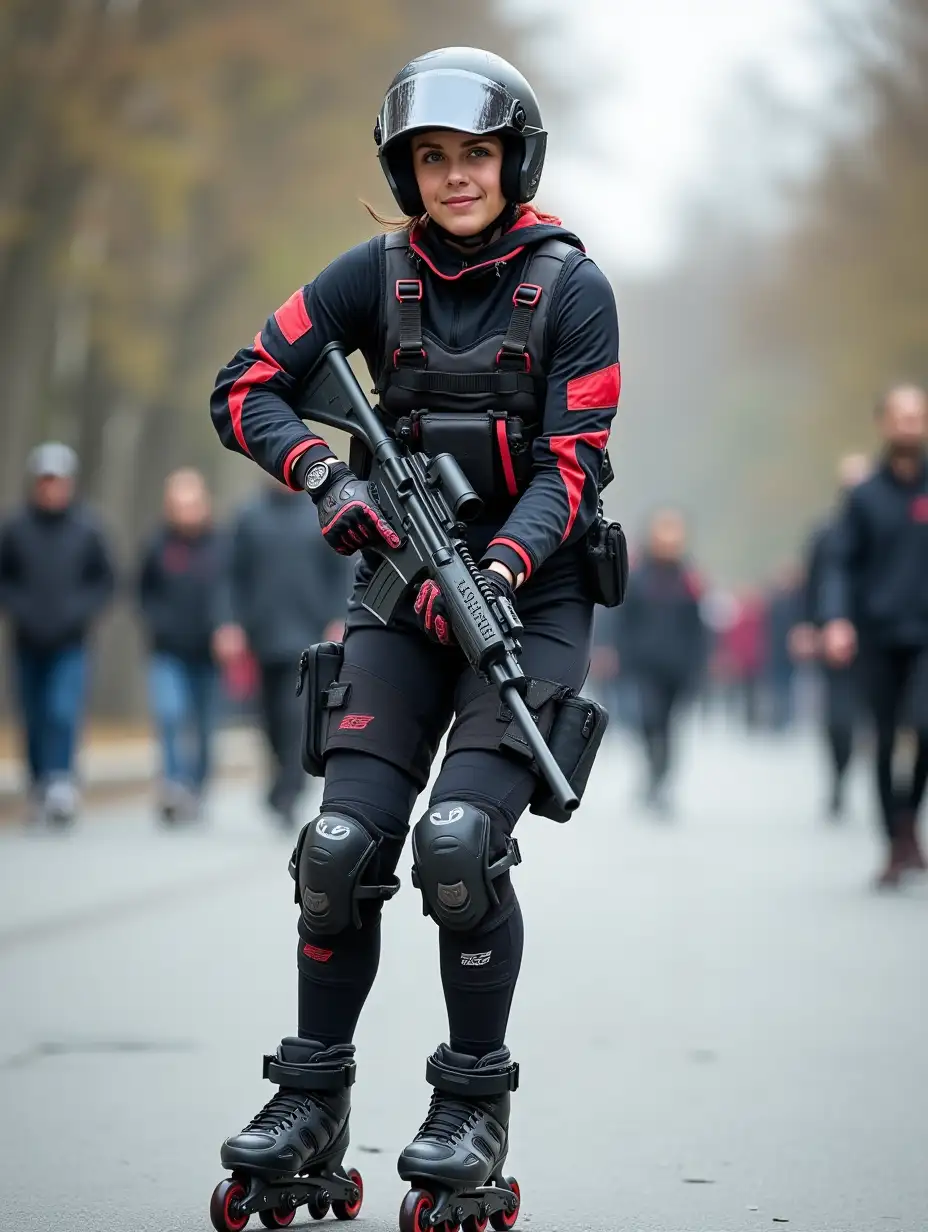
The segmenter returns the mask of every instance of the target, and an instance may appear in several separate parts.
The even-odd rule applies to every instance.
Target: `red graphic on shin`
[[[375,716],[371,715],[349,714],[342,719],[337,730],[363,730],[372,722]]]

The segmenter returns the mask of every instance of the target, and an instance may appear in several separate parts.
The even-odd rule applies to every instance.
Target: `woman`
[[[467,539],[489,586],[514,601],[524,626],[522,664],[542,732],[550,730],[559,696],[582,685],[588,666],[593,603],[585,573],[585,535],[597,513],[604,451],[619,395],[618,330],[613,292],[574,234],[527,206],[538,188],[547,141],[535,95],[521,74],[494,54],[454,47],[413,59],[393,80],[374,129],[381,165],[408,224],[350,250],[292,296],[218,378],[211,413],[222,441],[315,500],[324,538],[340,553],[398,545],[364,477],[360,451],[349,469],[296,415],[301,383],[333,339],[363,353],[387,424],[414,448],[455,454],[485,504]],[[410,814],[449,722],[448,749],[428,806],[413,832],[414,880],[437,927],[450,1038],[428,1059],[427,1079],[434,1089],[427,1120],[399,1159],[399,1175],[424,1187],[407,1195],[400,1221],[404,1230],[469,1219],[474,1228],[515,1223],[519,1195],[500,1176],[508,1147],[509,1100],[519,1073],[503,1041],[522,953],[522,917],[508,871],[520,858],[511,832],[536,791],[537,778],[491,687],[475,675],[454,645],[441,592],[427,581],[385,629],[359,603],[378,556],[365,552],[349,610],[336,706],[328,715],[322,813],[302,831],[291,866],[300,904],[298,1037],[285,1038],[265,1070],[281,1089],[252,1123],[222,1146],[223,1165],[250,1177],[339,1168],[346,1144],[355,1026],[377,971],[381,906],[399,887],[394,871],[409,829]],[[222,1199],[234,1220],[254,1208],[251,1188]],[[493,1182],[497,1192],[467,1199],[468,1190]]]

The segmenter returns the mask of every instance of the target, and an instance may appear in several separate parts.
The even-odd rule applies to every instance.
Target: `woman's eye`
[[[426,163],[433,163],[441,160],[442,156],[440,151],[426,151],[423,161]]]
[[[479,158],[488,157],[490,151],[482,147],[475,147],[470,152],[472,156]]]

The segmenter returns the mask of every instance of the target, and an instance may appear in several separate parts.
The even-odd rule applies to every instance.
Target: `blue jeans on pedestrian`
[[[210,773],[212,744],[218,689],[218,677],[214,665],[210,661],[184,659],[167,653],[157,652],[151,656],[149,671],[149,695],[151,712],[158,729],[162,751],[163,776],[168,782],[181,784],[199,795]]]
[[[33,787],[44,784],[51,779],[72,775],[76,744],[84,709],[87,669],[86,649],[81,645],[44,651],[20,644],[15,653],[20,705],[25,732],[28,768]]]

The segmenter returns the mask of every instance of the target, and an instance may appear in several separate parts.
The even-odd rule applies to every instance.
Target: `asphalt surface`
[[[637,760],[624,739],[606,746],[581,814],[566,827],[528,816],[519,829],[524,861],[516,876],[526,920],[527,947],[509,1038],[523,1081],[514,1103],[510,1167],[524,1193],[520,1225],[535,1232],[589,1229],[720,1232],[781,1228],[794,1232],[918,1232],[928,1226],[928,964],[928,883],[883,896],[868,889],[877,855],[867,778],[857,769],[850,817],[843,827],[822,820],[819,751],[809,739],[744,739],[717,727],[689,732],[673,821],[649,819],[634,802]],[[157,828],[144,801],[100,806],[67,836],[0,830],[0,1227],[6,1232],[198,1232],[209,1228],[207,1201],[221,1174],[217,1149],[271,1094],[260,1078],[261,1055],[295,1029],[295,909],[286,864],[293,838],[276,833],[260,808],[256,783],[217,788],[206,824],[179,834]],[[387,908],[382,969],[359,1030],[351,1163],[363,1172],[367,1189],[358,1231],[393,1230],[404,1187],[395,1173],[395,1156],[419,1125],[427,1105],[424,1057],[445,1034],[434,926],[422,917],[404,858],[404,890]]]

